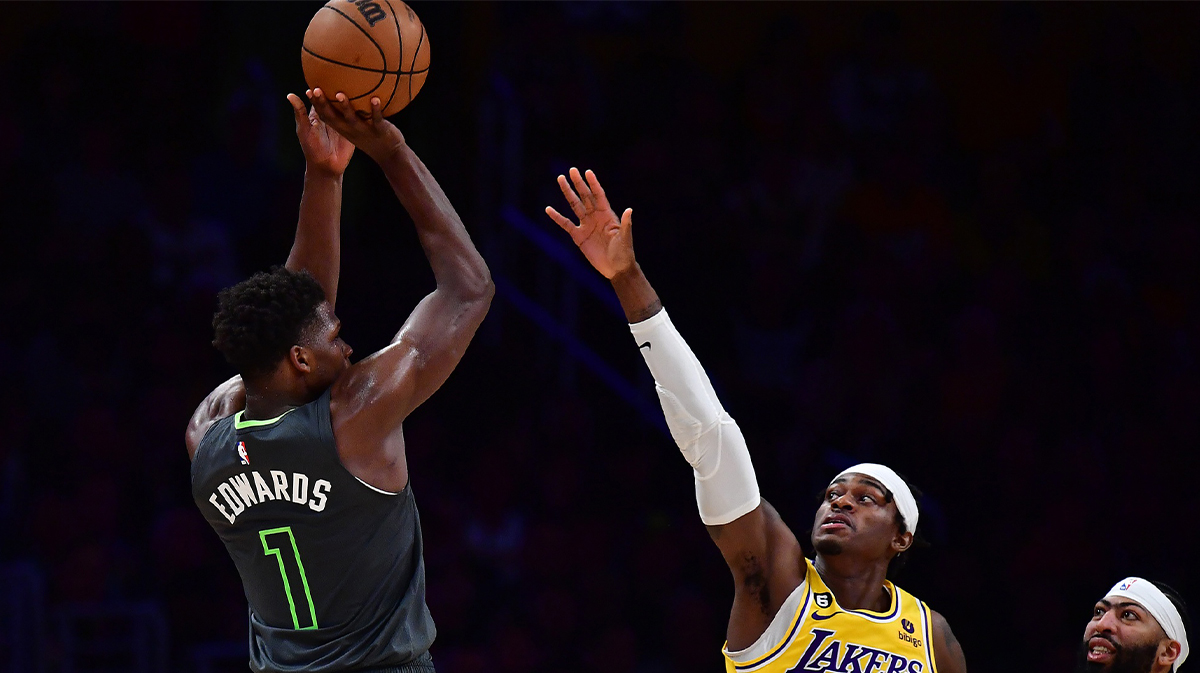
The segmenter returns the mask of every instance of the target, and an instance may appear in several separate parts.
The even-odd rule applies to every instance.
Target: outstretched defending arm
[[[655,385],[671,434],[695,473],[697,502],[700,514],[735,578],[735,597],[727,634],[731,650],[748,646],[763,632],[786,597],[803,579],[804,564],[799,543],[774,510],[761,499],[749,452],[739,427],[723,408],[701,364],[671,322],[658,297],[635,260],[631,235],[632,210],[628,208],[618,220],[593,172],[582,175],[572,167],[571,182],[559,175],[559,186],[579,221],[578,226],[549,206],[545,212],[569,234],[592,265],[612,282],[639,348],[655,379]]]
[[[379,163],[400,202],[411,217],[438,286],[418,304],[390,345],[351,367],[334,385],[331,401],[331,415],[342,461],[353,474],[375,487],[391,491],[403,490],[408,480],[401,426],[403,420],[443,384],[460,360],[488,310],[494,289],[488,268],[471,241],[462,222],[435,179],[405,141],[399,129],[382,118],[377,98],[372,100],[372,118],[361,120],[342,94],[331,100],[319,90],[314,91],[314,104],[323,119]]]
[[[306,161],[305,179],[295,240],[285,266],[289,270],[307,270],[319,282],[331,307],[335,305],[340,268],[340,218],[343,174],[354,151],[354,146],[318,118],[315,108],[307,111],[301,99],[296,94],[287,94],[294,112],[297,136]],[[185,435],[189,459],[193,458],[203,436],[214,422],[245,407],[245,388],[240,376],[234,376],[213,390],[198,407],[189,422]]]

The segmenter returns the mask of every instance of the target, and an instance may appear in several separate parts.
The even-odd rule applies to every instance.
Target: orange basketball
[[[370,116],[370,98],[379,97],[385,118],[403,109],[421,89],[427,76],[430,60],[430,47],[423,25],[414,12],[402,0],[329,0],[314,16],[305,32],[301,55],[303,71],[309,88],[320,88],[331,98],[340,91],[347,96],[361,118]]]

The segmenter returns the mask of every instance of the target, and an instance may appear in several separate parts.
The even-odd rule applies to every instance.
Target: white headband
[[[1136,577],[1128,577],[1112,587],[1106,596],[1124,596],[1136,602],[1148,611],[1157,621],[1168,637],[1180,644],[1180,653],[1174,664],[1175,669],[1181,666],[1187,658],[1189,651],[1187,636],[1180,613],[1166,595],[1156,586],[1147,580]]]
[[[849,473],[858,473],[878,479],[893,495],[897,508],[903,519],[909,532],[915,533],[919,514],[917,504],[907,484],[891,469],[884,465],[871,463],[862,463],[845,469],[835,477],[833,482]]]

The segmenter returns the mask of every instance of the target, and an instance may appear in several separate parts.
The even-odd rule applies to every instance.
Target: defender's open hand
[[[307,163],[310,167],[338,176],[343,174],[354,152],[354,145],[321,120],[318,115],[315,107],[308,111],[299,96],[289,93],[287,98],[294,111],[297,135]],[[311,90],[307,93],[311,98]]]
[[[546,206],[546,214],[569,234],[591,264],[609,280],[633,266],[635,262],[631,233],[632,209],[625,209],[619,221],[594,173],[590,169],[582,176],[577,168],[571,168],[569,172],[573,188],[565,176],[559,175],[557,180],[564,197],[579,220],[579,225],[575,224],[552,207]]]

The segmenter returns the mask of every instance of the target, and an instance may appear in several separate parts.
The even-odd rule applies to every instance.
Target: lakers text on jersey
[[[820,577],[811,561],[806,560],[806,580],[787,599],[765,634],[747,650],[733,653],[725,651],[727,673],[784,673],[788,671],[814,673],[936,673],[931,639],[929,609],[924,603],[889,582],[884,585],[892,597],[890,607],[882,612],[844,609],[838,605],[833,593]]]

